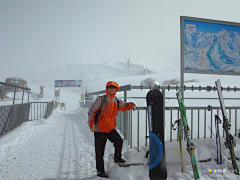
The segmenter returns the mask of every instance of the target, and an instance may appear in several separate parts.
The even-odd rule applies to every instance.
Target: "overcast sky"
[[[61,66],[65,64],[73,64],[90,63],[121,60],[125,62],[128,57],[132,63],[141,64],[148,68],[169,69],[167,68],[180,69],[180,16],[187,16],[235,22],[240,23],[240,0],[131,0],[0,0],[0,76],[5,78],[7,76],[18,76],[18,72],[25,70],[32,69],[47,68]]]

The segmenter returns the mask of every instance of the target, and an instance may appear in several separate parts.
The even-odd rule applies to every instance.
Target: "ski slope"
[[[61,88],[60,95],[61,102],[65,102],[66,106],[66,111],[56,109],[48,119],[43,119],[24,123],[13,131],[8,133],[0,138],[0,180],[7,180],[17,179],[22,180],[60,180],[70,179],[74,180],[97,179],[102,179],[96,176],[95,161],[94,142],[93,133],[90,132],[87,122],[87,115],[88,109],[79,108],[80,94],[105,89],[105,84],[110,80],[116,81],[120,86],[130,84],[135,85],[139,85],[142,80],[149,78],[155,78],[162,84],[168,81],[179,79],[180,73],[174,70],[168,70],[164,71],[152,70],[150,74],[144,75],[138,75],[144,70],[143,66],[131,64],[128,70],[127,64],[122,62],[106,62],[102,63],[89,65],[70,65],[43,70],[36,72],[25,72],[21,78],[28,80],[28,85],[34,93],[40,93],[39,86],[44,85],[44,97],[41,101],[49,101],[54,100],[54,80],[65,79],[76,79],[83,80],[84,84],[84,88]],[[105,152],[105,170],[109,175],[109,179],[124,180],[149,180],[148,172],[148,159],[144,157],[148,150],[148,146],[144,146],[145,140],[143,136],[140,137],[140,149],[138,153],[135,139],[133,142],[133,148],[130,150],[125,142],[123,149],[123,158],[130,162],[143,163],[143,165],[121,168],[113,162],[111,155],[113,152],[113,146],[108,141]],[[183,142],[184,173],[181,173],[179,146],[175,139],[173,142],[166,141],[166,160],[169,180],[182,180],[194,178],[190,161],[190,157],[185,149],[186,142]],[[214,161],[202,163],[198,163],[199,176],[202,180],[209,179],[240,179],[240,177],[235,175],[232,171],[232,166],[231,161],[226,158],[230,157],[229,152],[223,145],[224,141],[222,137],[221,141],[223,157],[223,162],[220,166]],[[204,86],[214,86],[216,80],[220,79],[223,86],[240,87],[238,77],[234,76],[204,75],[190,74],[185,74],[185,80],[189,82],[185,85]],[[192,139],[195,146],[195,155],[197,160],[206,159],[210,157],[215,158],[215,138],[202,139]],[[193,97],[217,97],[217,93],[201,92],[186,92],[186,95]],[[186,100],[186,106],[195,106],[204,104],[219,105],[219,101],[198,101]],[[148,90],[133,90],[128,92],[128,96],[145,96]],[[236,136],[237,145],[235,152],[236,156],[240,158],[240,139]],[[145,106],[145,99],[141,100],[129,99],[137,104],[137,106]],[[172,106],[177,106],[177,100],[168,100],[165,105]],[[223,96],[234,97],[239,97],[239,93],[224,93]],[[240,101],[226,101],[226,105],[237,105]],[[9,100],[0,103],[2,105],[13,102]],[[217,170],[215,173],[210,174],[208,169]],[[40,101],[32,96],[29,101]],[[145,121],[140,119],[140,127],[144,125]],[[167,94],[174,96],[176,92],[174,91]],[[117,97],[123,97],[122,93],[117,93]],[[145,134],[144,130],[140,128],[140,133]],[[166,134],[169,134],[169,128],[166,128]],[[133,112],[133,116],[136,117],[137,112]],[[203,129],[201,129],[201,134],[203,134]]]

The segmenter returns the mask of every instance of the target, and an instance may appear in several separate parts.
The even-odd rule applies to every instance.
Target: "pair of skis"
[[[195,157],[195,149],[194,145],[191,141],[190,134],[191,133],[190,128],[188,125],[187,117],[186,114],[186,110],[184,105],[182,96],[181,91],[178,91],[176,95],[177,95],[178,102],[182,118],[179,120],[178,121],[178,133],[180,149],[181,162],[182,162],[181,170],[183,173],[183,169],[182,152],[182,144],[181,140],[182,140],[181,128],[183,127],[183,129],[187,142],[187,146],[186,148],[188,152],[190,155],[192,166],[194,176],[195,180],[200,179],[197,167],[197,163]]]
[[[219,79],[215,82],[218,93],[220,103],[223,117],[223,128],[225,132],[226,136],[225,140],[225,144],[226,148],[228,148],[230,152],[231,159],[233,168],[236,175],[239,175],[239,171],[238,168],[234,151],[234,146],[236,146],[236,142],[234,138],[230,132],[229,132],[231,125],[228,119],[227,115],[223,98],[222,94],[222,90],[220,81]]]

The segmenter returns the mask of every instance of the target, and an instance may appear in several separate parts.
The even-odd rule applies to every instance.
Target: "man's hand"
[[[136,106],[133,102],[129,102],[128,105],[134,112],[136,110]]]
[[[94,125],[90,128],[91,132],[93,132],[95,131],[95,126]]]
[[[137,109],[135,105],[131,105],[131,109],[134,111]]]

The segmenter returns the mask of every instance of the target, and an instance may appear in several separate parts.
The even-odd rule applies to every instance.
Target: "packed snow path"
[[[0,142],[0,162],[0,180],[15,180],[56,179],[100,179],[96,176],[95,163],[95,154],[93,133],[90,132],[87,122],[87,110],[79,109],[75,112],[69,113],[59,110],[55,110],[49,118],[35,121],[30,121],[21,125],[13,131],[1,137]],[[114,179],[119,179],[119,176],[125,179],[132,179],[127,177],[126,169],[120,170],[118,174],[113,172],[119,167],[113,163],[112,159],[108,157],[113,151],[112,143],[107,143],[105,154],[105,166]]]
[[[4,161],[1,162],[0,169],[1,179],[41,179],[48,178],[79,179],[82,177],[87,177],[92,175],[95,170],[91,168],[95,165],[95,157],[93,145],[93,140],[86,141],[86,136],[82,135],[83,129],[87,127],[86,120],[82,121],[84,118],[80,113],[72,114],[59,114],[57,113],[52,115],[49,119],[29,122],[24,124],[0,139],[8,139],[8,136],[11,136],[13,140],[5,144],[5,148],[1,148],[1,156],[4,156]],[[90,139],[93,136],[89,136]]]

